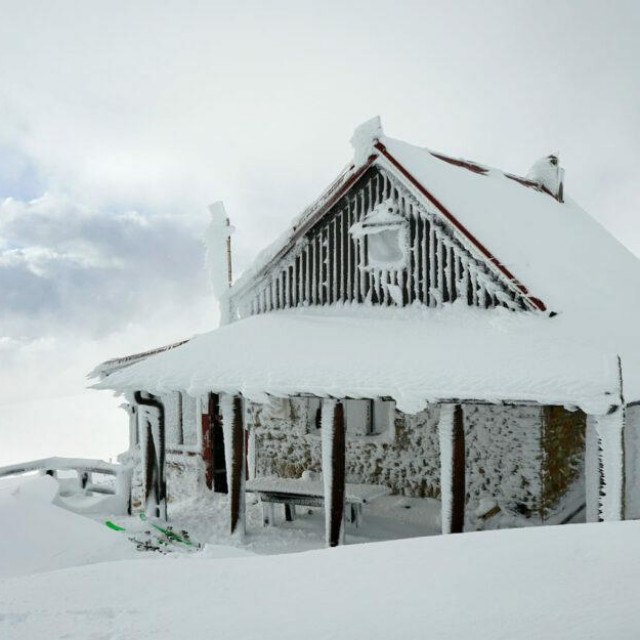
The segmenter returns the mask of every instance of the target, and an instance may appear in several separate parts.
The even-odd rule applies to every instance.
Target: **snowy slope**
[[[96,562],[135,557],[132,545],[122,538],[116,536],[102,524],[70,512],[51,503],[58,493],[58,482],[49,476],[0,480],[0,512],[2,525],[0,529],[0,577],[26,574],[34,572],[47,571]],[[7,638],[12,637],[0,633],[0,637]]]
[[[0,637],[14,640],[114,638],[166,640],[222,638],[228,640],[267,638],[289,639],[362,638],[370,639],[417,638],[472,640],[550,639],[575,640],[597,639],[636,640],[640,624],[636,587],[640,581],[640,523],[628,522],[466,534],[363,545],[289,555],[222,559],[206,559],[197,555],[104,563],[0,581]]]

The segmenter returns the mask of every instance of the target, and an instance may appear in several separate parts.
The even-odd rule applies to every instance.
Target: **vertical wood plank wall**
[[[468,305],[486,308],[500,306],[515,310],[527,308],[527,304],[519,292],[505,285],[461,243],[455,238],[441,220],[418,203],[410,193],[395,183],[379,169],[371,168],[354,186],[282,259],[257,279],[252,288],[232,300],[241,317],[299,306],[355,302],[382,305],[407,305],[416,302],[432,307],[462,298]],[[366,236],[358,240],[352,237],[350,229],[379,204],[389,200],[393,201],[407,222],[406,247],[407,259],[403,269],[384,271],[368,268]]]

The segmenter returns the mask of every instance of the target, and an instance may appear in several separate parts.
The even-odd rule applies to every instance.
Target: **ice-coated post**
[[[463,411],[461,405],[443,404],[440,408],[440,417],[438,426],[440,449],[441,471],[441,522],[443,534],[458,533],[464,530],[466,492],[465,469],[465,445],[463,421]]]
[[[600,494],[602,482],[600,463],[600,445],[599,438],[596,427],[596,417],[588,414],[586,424],[585,447],[585,483],[586,505],[586,522],[598,522],[600,519],[599,515],[600,511]]]
[[[344,514],[346,471],[346,457],[344,407],[341,402],[331,399],[324,399],[322,405],[321,423],[322,439],[322,465],[324,486],[325,527],[327,547],[334,547],[344,543]]]
[[[618,407],[609,414],[595,417],[595,428],[600,440],[600,464],[602,471],[602,489],[600,497],[600,519],[604,521],[625,520],[625,459],[624,436],[625,414],[624,407]]]
[[[245,517],[245,474],[244,420],[242,400],[241,396],[231,396],[225,395],[220,398],[222,414],[228,480],[230,520],[230,531],[232,535],[244,536],[246,530]]]

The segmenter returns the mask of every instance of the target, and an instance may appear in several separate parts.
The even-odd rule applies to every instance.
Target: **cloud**
[[[0,0],[0,404],[17,397],[65,393],[84,386],[83,374],[101,359],[162,344],[215,326],[217,314],[205,277],[201,232],[207,222],[206,204],[222,199],[237,231],[233,238],[234,273],[239,273],[336,175],[352,154],[348,142],[355,125],[379,112],[388,134],[518,173],[525,172],[535,159],[558,149],[566,172],[566,191],[631,248],[640,254],[637,213],[640,208],[640,77],[636,71],[640,53],[640,5],[636,2],[455,2],[351,2],[249,1],[241,3],[180,1],[92,3]]]
[[[191,300],[207,293],[203,267],[203,248],[199,237],[200,229],[178,217],[146,214],[133,211],[96,211],[72,202],[67,198],[48,194],[30,202],[7,199],[0,203],[0,236],[4,241],[0,253],[0,326],[4,335],[33,338],[68,333],[91,339],[116,331],[128,323],[141,320],[141,314],[151,311],[161,316],[170,308],[189,304]]]

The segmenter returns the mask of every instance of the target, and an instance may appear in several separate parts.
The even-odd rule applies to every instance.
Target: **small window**
[[[346,431],[349,436],[362,437],[387,433],[394,423],[395,405],[394,401],[363,399],[348,399],[343,401]],[[322,426],[321,419],[322,406],[320,398],[312,398],[308,400],[307,425],[307,433],[318,433]]]
[[[307,423],[307,433],[313,433],[319,431],[321,428],[321,411],[322,407],[320,398],[308,398]]]
[[[191,446],[197,444],[198,438],[198,428],[199,424],[198,407],[198,402],[196,398],[186,394],[182,394],[182,444]]]

